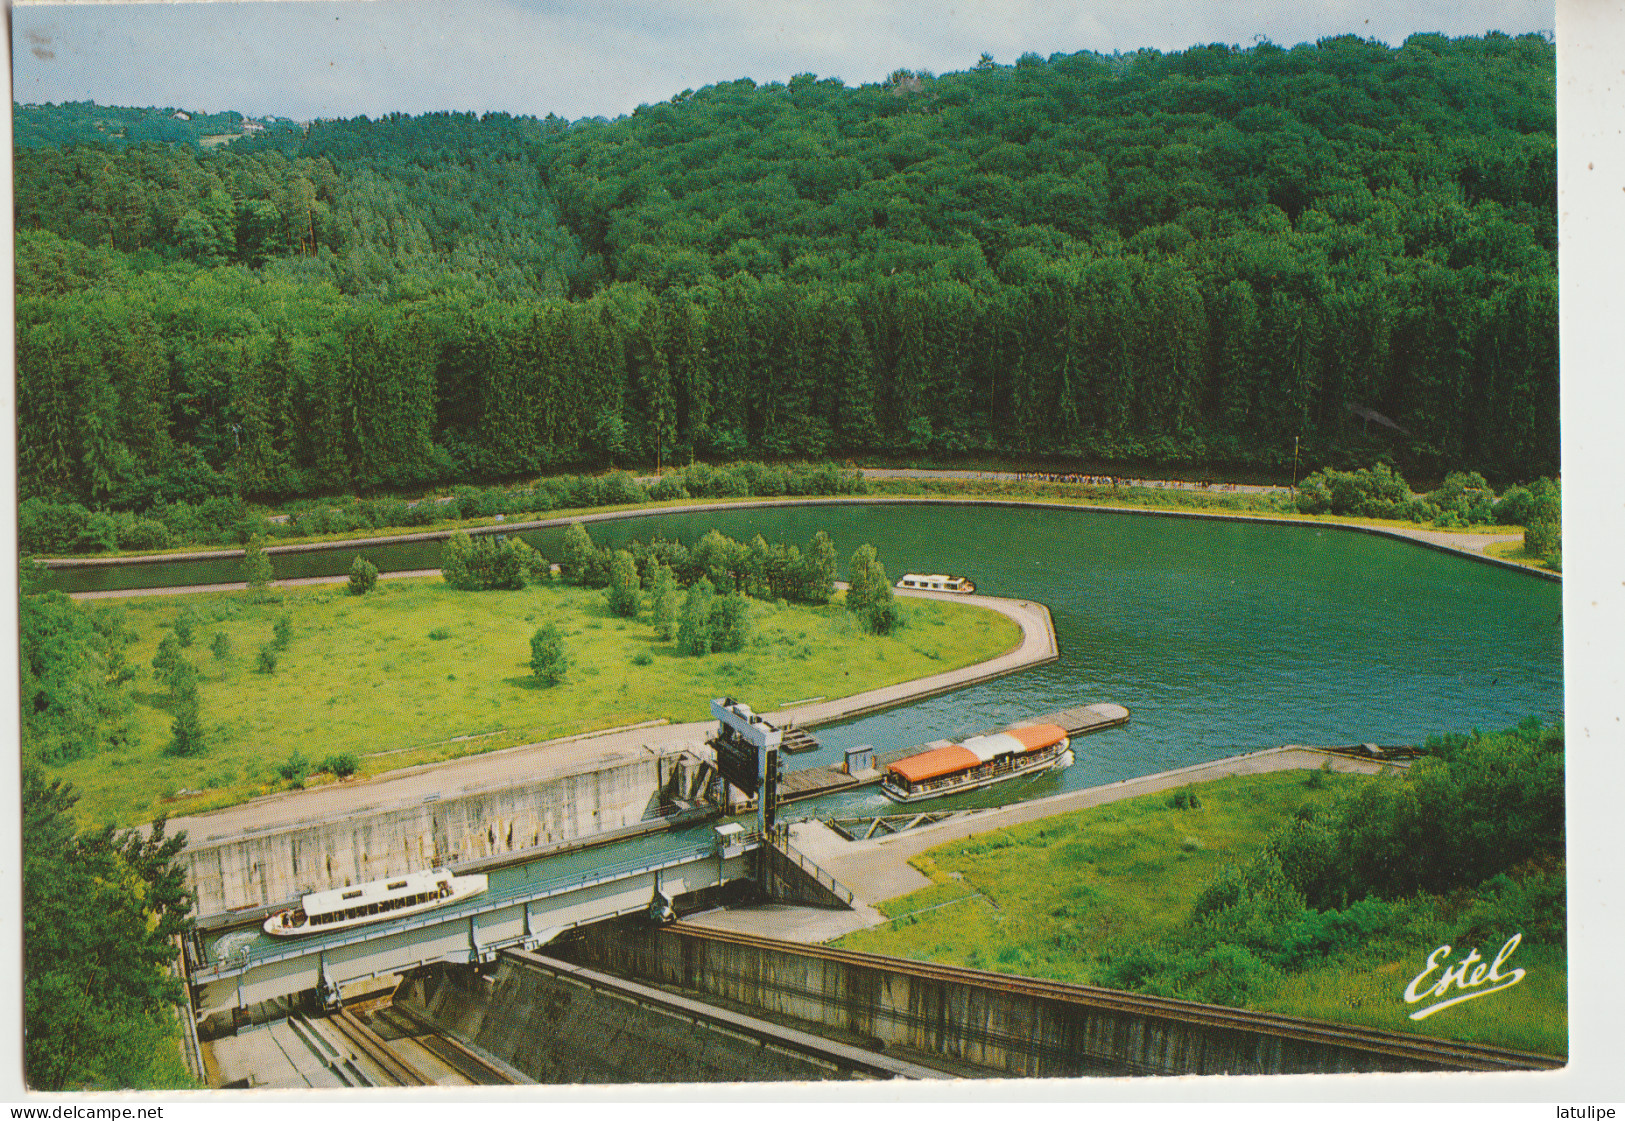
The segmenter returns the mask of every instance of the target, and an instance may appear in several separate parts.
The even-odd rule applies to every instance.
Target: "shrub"
[[[199,620],[195,609],[189,606],[181,609],[172,624],[172,629],[179,641],[179,645],[183,648],[188,648],[193,644],[196,628]]]
[[[280,651],[286,650],[291,641],[293,626],[291,615],[283,612],[276,621],[273,627],[273,638],[271,646]]]
[[[246,544],[243,565],[244,578],[248,588],[256,599],[261,597],[272,576],[273,571],[271,561],[264,551],[262,538],[254,537]]]
[[[562,638],[556,626],[550,624],[536,630],[530,639],[531,652],[530,666],[533,674],[540,683],[551,686],[561,682],[568,668],[568,661],[564,652]]]
[[[672,476],[662,476],[648,491],[649,499],[656,501],[664,501],[686,499],[691,496],[679,478]]]
[[[259,648],[256,663],[256,671],[268,675],[275,672],[278,661],[278,653],[273,644],[267,644]]]
[[[281,778],[295,788],[302,788],[305,780],[310,771],[310,764],[296,748],[285,761],[277,765],[276,772]]]
[[[379,574],[377,568],[362,556],[357,555],[351,565],[348,576],[347,593],[353,595],[365,595],[376,587]]]
[[[212,638],[210,648],[215,659],[223,662],[230,658],[232,651],[232,644],[228,635],[224,632],[216,632]]]
[[[89,511],[76,503],[60,504],[36,496],[20,503],[17,513],[19,547],[25,553],[61,553],[70,551],[91,517]]]
[[[117,550],[117,523],[111,515],[104,513],[93,513],[87,520],[73,543],[74,552],[89,553],[111,552]]]
[[[1404,478],[1383,463],[1369,468],[1347,472],[1326,468],[1309,476],[1300,483],[1296,501],[1299,511],[1305,513],[1395,518],[1403,516],[1413,498]]]
[[[443,627],[437,627],[428,632],[428,639],[438,641],[447,639],[451,636],[448,629]]]
[[[1426,496],[1428,501],[1444,512],[1453,513],[1461,521],[1457,524],[1480,524],[1490,521],[1493,516],[1494,493],[1482,475],[1476,472],[1451,472],[1439,488]]]
[[[340,753],[328,757],[322,764],[320,769],[339,779],[347,778],[357,772],[359,765],[358,757],[352,753]]]
[[[631,661],[633,665],[642,667],[652,664],[653,660],[652,655],[646,651],[641,651],[632,657]]]
[[[163,523],[151,520],[134,520],[120,527],[118,534],[118,542],[121,549],[130,550],[157,550],[167,548],[170,543],[170,531]]]

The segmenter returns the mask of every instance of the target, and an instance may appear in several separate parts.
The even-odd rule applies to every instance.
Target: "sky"
[[[75,101],[313,119],[441,110],[613,117],[691,89],[748,76],[761,84],[807,73],[856,85],[877,81],[899,67],[943,73],[971,68],[984,51],[1003,64],[1031,52],[1176,50],[1211,41],[1250,47],[1260,36],[1284,46],[1349,32],[1396,46],[1415,31],[1475,36],[1492,29],[1514,34],[1554,29],[1552,0],[1239,0],[1202,4],[1177,0],[415,0],[229,0],[215,3],[19,4],[12,11],[14,100],[24,103]]]

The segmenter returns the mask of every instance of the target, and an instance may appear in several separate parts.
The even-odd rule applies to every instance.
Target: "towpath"
[[[196,840],[284,828],[303,823],[421,803],[432,797],[451,797],[583,771],[629,756],[697,749],[715,730],[715,720],[677,724],[651,723],[535,743],[385,773],[366,779],[271,795],[209,813],[171,819],[171,832],[184,829]],[[965,601],[1006,615],[1021,628],[1021,640],[1004,655],[959,669],[846,697],[790,707],[769,715],[775,723],[790,722],[805,726],[827,723],[969,685],[1057,658],[1058,648],[1049,611],[1041,604],[999,598],[898,590],[898,597]]]

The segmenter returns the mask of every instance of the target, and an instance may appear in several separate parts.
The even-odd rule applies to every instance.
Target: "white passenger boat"
[[[1036,724],[943,746],[888,764],[880,786],[885,796],[899,803],[910,803],[979,789],[1006,780],[1070,766],[1074,760],[1067,733],[1056,724]]]
[[[975,585],[970,579],[958,576],[938,574],[918,574],[910,573],[900,577],[895,586],[900,589],[925,590],[969,594],[973,594],[976,589]]]
[[[456,876],[448,870],[407,873],[399,877],[304,895],[298,907],[274,913],[264,921],[264,933],[272,936],[289,937],[333,932],[384,920],[416,914],[461,901],[486,892],[489,878],[483,874]]]

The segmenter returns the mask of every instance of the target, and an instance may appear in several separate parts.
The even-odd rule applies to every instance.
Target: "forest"
[[[41,122],[79,107],[30,107],[31,146],[16,149],[18,494],[119,512],[230,495],[263,501],[512,478],[567,469],[745,458],[1024,456],[1188,470],[1286,472],[1298,441],[1306,470],[1389,462],[1423,479],[1476,470],[1498,486],[1558,472],[1554,48],[1540,35],[1412,36],[1397,48],[1348,36],[1293,47],[1209,45],[1171,53],[1029,55],[942,75],[904,71],[859,88],[805,74],[784,83],[722,82],[610,121],[443,113],[280,126],[224,144],[99,139]]]

